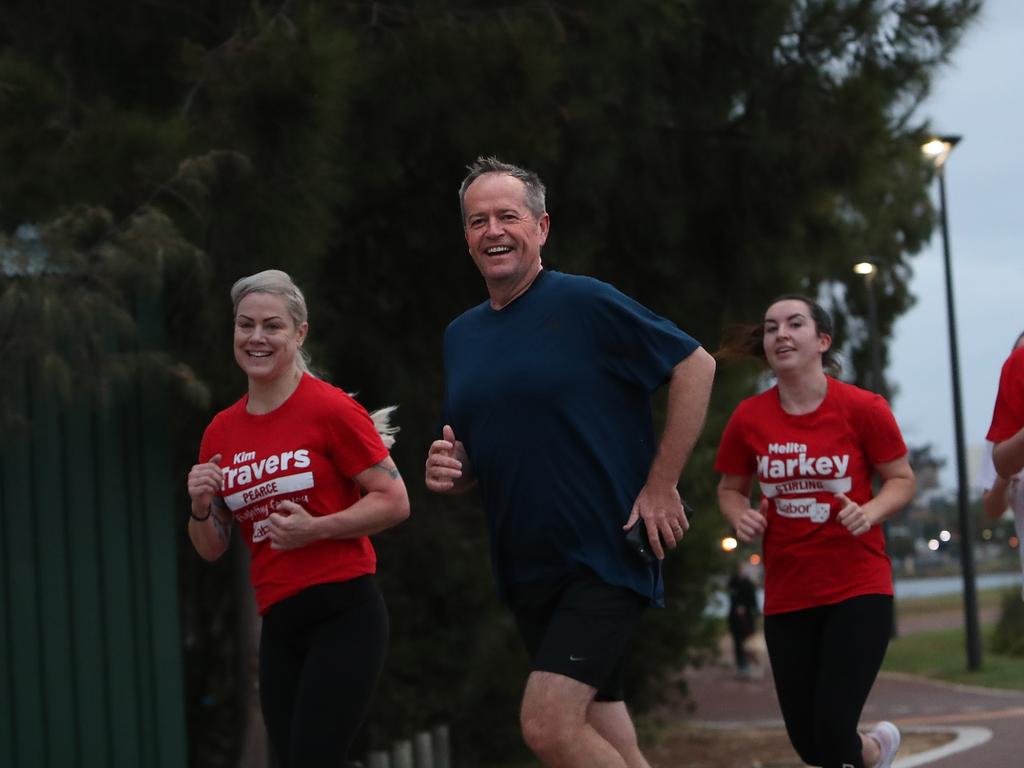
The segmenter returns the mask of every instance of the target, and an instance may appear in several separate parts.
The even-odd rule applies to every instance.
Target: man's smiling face
[[[547,238],[549,222],[547,212],[536,218],[526,205],[525,184],[514,177],[499,173],[487,173],[476,179],[467,189],[464,196],[465,234],[470,253],[489,287],[512,287],[531,280],[540,267],[541,249]]]

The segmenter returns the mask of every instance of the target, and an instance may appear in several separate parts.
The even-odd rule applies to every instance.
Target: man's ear
[[[545,243],[549,232],[550,224],[550,219],[549,215],[546,211],[538,220],[538,227],[540,231],[539,243],[543,246]]]

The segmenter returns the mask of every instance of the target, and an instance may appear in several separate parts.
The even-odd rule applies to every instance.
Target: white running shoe
[[[901,733],[894,724],[888,721],[881,721],[867,734],[879,744],[880,750],[880,759],[875,768],[891,768],[901,742]]]

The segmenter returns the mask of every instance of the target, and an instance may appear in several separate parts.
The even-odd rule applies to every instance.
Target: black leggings
[[[864,595],[831,605],[765,616],[764,631],[778,698],[790,741],[805,764],[826,768],[864,768],[861,756],[862,745],[857,727],[861,712],[884,657],[892,627],[892,596]]]
[[[365,716],[383,664],[389,630],[387,608],[372,576],[363,576],[350,581],[315,585],[272,606],[263,618],[260,647],[260,696],[263,715],[276,763],[281,768],[337,768],[344,764],[351,744]]]

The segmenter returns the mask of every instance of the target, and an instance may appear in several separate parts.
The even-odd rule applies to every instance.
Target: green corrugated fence
[[[26,768],[185,768],[186,746],[175,549],[169,452],[159,387],[140,380],[122,387],[111,399],[112,405],[100,408],[91,397],[62,403],[37,373],[27,371],[16,380],[14,396],[30,423],[25,428],[5,428],[0,438],[0,767]]]

